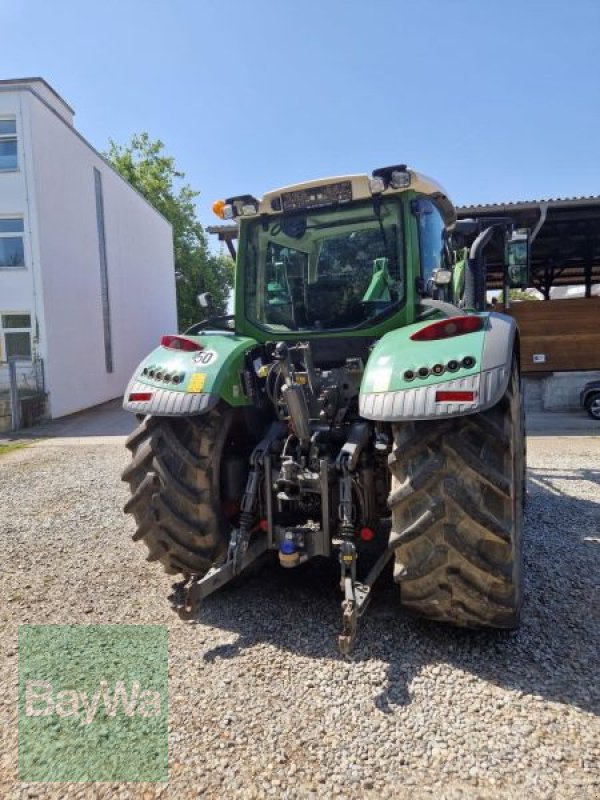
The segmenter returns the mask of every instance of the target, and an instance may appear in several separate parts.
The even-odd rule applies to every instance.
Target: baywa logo
[[[22,781],[163,781],[168,779],[167,699],[168,647],[166,626],[105,625],[97,626],[48,626],[21,626],[19,633],[19,776]]]
[[[99,689],[93,694],[84,691],[72,690],[64,690],[54,693],[52,684],[48,681],[39,681],[29,680],[25,686],[25,715],[33,717],[48,716],[54,713],[63,718],[74,716],[79,717],[83,725],[90,725],[94,720],[102,702],[106,716],[115,717],[120,709],[125,716],[132,717],[137,711],[142,717],[161,716],[161,697],[159,691],[141,690],[139,681],[134,681],[129,694],[124,681],[117,681],[112,693],[108,681],[101,679]]]

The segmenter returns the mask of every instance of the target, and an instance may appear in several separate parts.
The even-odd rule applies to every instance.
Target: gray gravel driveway
[[[121,513],[126,491],[118,477],[127,460],[123,437],[85,438],[47,439],[0,458],[0,651],[1,797],[106,797],[449,798],[600,798],[600,624],[598,583],[600,572],[600,437],[537,437],[529,440],[529,497],[526,532],[526,604],[522,628],[515,634],[461,631],[413,619],[399,609],[395,587],[383,576],[351,660],[341,659],[336,649],[340,610],[335,571],[321,565],[290,573],[274,565],[209,599],[201,624],[179,623],[166,604],[170,580],[145,559],[145,549],[131,541],[133,522]],[[17,626],[23,623],[166,623],[170,630],[170,781],[159,785],[18,784],[17,776],[16,688],[17,684]]]

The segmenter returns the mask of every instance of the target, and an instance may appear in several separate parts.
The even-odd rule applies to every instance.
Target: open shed
[[[532,286],[542,293],[546,299],[550,299],[550,291],[552,287],[581,285],[585,286],[585,297],[592,297],[592,285],[600,282],[600,196],[511,202],[499,204],[463,206],[457,209],[459,218],[485,219],[491,217],[506,216],[513,219],[517,227],[530,229],[532,235],[531,262]],[[488,289],[502,289],[503,253],[492,252],[488,259]]]
[[[531,285],[548,300],[561,287],[582,287],[583,298],[561,300],[554,302],[513,302],[507,310],[518,321],[521,337],[521,356],[523,373],[537,373],[600,370],[600,297],[594,297],[593,284],[600,284],[600,196],[515,202],[500,204],[465,206],[458,209],[458,217],[483,219],[501,216],[511,217],[518,228],[528,228],[531,233]],[[491,250],[487,263],[487,285],[489,289],[502,289],[503,253]]]

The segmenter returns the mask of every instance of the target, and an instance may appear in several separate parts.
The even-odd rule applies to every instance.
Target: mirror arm
[[[467,307],[472,307],[480,311],[485,310],[485,298],[486,276],[485,264],[482,256],[485,248],[491,239],[494,232],[492,225],[481,232],[476,238],[470,248],[465,277],[465,303]]]
[[[545,223],[547,217],[548,205],[548,201],[540,202],[539,208],[540,212],[540,216],[538,222],[533,230],[530,235],[529,241],[531,245],[537,236],[541,229]]]
[[[469,253],[468,266],[465,278],[465,302],[467,306],[471,306],[481,311],[486,309],[486,267],[483,255],[486,248],[496,234],[500,233],[505,242],[508,226],[512,221],[508,218],[499,218],[491,219],[489,225],[478,235],[472,244]]]

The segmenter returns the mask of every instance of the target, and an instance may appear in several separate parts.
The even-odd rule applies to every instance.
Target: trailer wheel
[[[518,627],[522,601],[522,537],[525,464],[525,445],[519,372],[515,359],[507,392],[496,406],[483,413],[440,421],[397,424],[393,426],[394,446],[389,462],[392,475],[389,503],[392,513],[392,529],[402,540],[395,552],[394,579],[400,585],[402,603],[406,608],[431,619],[461,626],[511,628]]]
[[[199,417],[146,417],[128,438],[126,445],[132,453],[132,460],[122,474],[122,479],[130,485],[131,495],[123,510],[133,515],[137,526],[132,539],[144,541],[148,549],[148,560],[161,562],[166,572],[202,575],[226,552],[231,527],[243,489],[247,467],[243,467],[244,474],[238,477],[235,488],[227,484],[223,472],[224,452],[235,452],[238,462],[242,455],[251,451],[254,440],[244,415],[230,408],[221,408]]]

